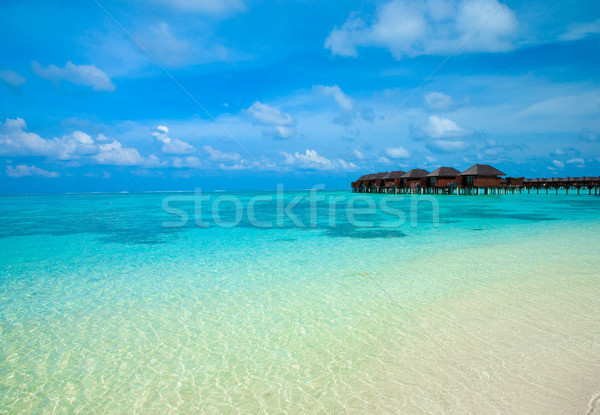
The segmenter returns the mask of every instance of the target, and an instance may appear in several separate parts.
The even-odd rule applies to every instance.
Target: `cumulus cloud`
[[[496,0],[462,0],[455,2],[448,0],[432,0],[420,2],[412,0],[393,0],[379,7],[375,16],[369,22],[353,14],[340,28],[335,28],[329,35],[325,42],[325,47],[331,50],[334,55],[353,57],[357,56],[359,47],[378,47],[387,48],[396,59],[425,55],[447,54],[453,52],[460,43],[467,39],[466,43],[461,47],[460,52],[496,52],[514,49],[513,43],[517,30],[517,21],[513,11]]]
[[[427,106],[433,110],[446,110],[452,107],[453,101],[451,97],[447,95],[440,92],[431,92],[426,94],[424,98]]]
[[[158,126],[152,134],[158,142],[162,143],[161,151],[165,154],[176,155],[188,154],[194,152],[195,148],[188,143],[178,139],[174,139],[169,136],[169,129],[165,126]]]
[[[220,151],[210,146],[204,146],[203,148],[209,155],[210,160],[217,161],[238,161],[242,159],[241,155],[236,152],[229,153]]]
[[[345,125],[349,124],[358,116],[369,122],[373,120],[374,116],[372,108],[359,105],[351,98],[343,92],[338,85],[329,86],[317,85],[312,88],[319,94],[333,98],[339,107],[341,114],[333,121]]]
[[[192,12],[213,15],[226,15],[245,10],[245,6],[242,0],[148,0],[156,3],[160,3],[173,8],[186,12]]]
[[[276,139],[286,139],[290,138],[294,136],[296,132],[293,127],[281,126],[277,126],[268,128],[263,131],[264,135],[272,137]]]
[[[267,127],[267,128],[263,130],[263,134],[270,136],[276,139],[285,139],[290,138],[295,135],[295,130],[293,127],[295,121],[291,115],[283,112],[277,107],[266,104],[256,101],[247,109],[243,111],[252,117],[255,123]]]
[[[465,129],[457,125],[456,122],[446,118],[442,118],[435,115],[431,115],[428,120],[428,123],[424,130],[427,135],[433,138],[442,138],[455,137],[462,136],[468,134],[468,130]]]
[[[173,158],[172,163],[173,167],[178,168],[200,168],[201,164],[200,160],[196,157],[190,156],[186,157],[180,158],[177,157]]]
[[[67,160],[90,154],[96,152],[96,147],[92,138],[88,135],[80,131],[76,131],[72,133],[59,138],[54,138],[50,140],[43,138],[37,134],[26,131],[27,127],[25,121],[21,118],[7,119],[4,123],[0,123],[0,155],[11,156],[43,156],[63,160]]]
[[[354,150],[352,154],[353,157],[357,157],[356,158],[361,160],[365,159],[365,154],[358,150]]]
[[[559,168],[563,168],[565,165],[565,163],[561,161],[557,160],[553,160],[553,162],[551,163],[555,164],[553,165]]]
[[[50,65],[46,67],[41,66],[39,63],[34,61],[32,64],[32,70],[35,74],[56,84],[62,81],[67,81],[82,86],[89,87],[96,91],[106,91],[111,92],[115,90],[115,86],[111,81],[107,74],[94,65],[76,65],[68,61],[64,67],[59,67],[55,65]]]
[[[579,157],[575,158],[573,158],[566,161],[567,164],[573,164],[578,166],[576,167],[585,167],[585,162],[583,158]]]
[[[267,125],[291,125],[295,122],[290,114],[281,112],[281,110],[277,107],[272,106],[256,101],[245,111],[253,117],[257,123]]]
[[[281,152],[280,153],[284,158],[284,163],[288,165],[297,167],[301,169],[314,170],[352,170],[356,168],[356,165],[350,162],[347,162],[341,159],[329,159],[320,155],[314,150],[307,149],[304,153],[297,152],[293,153]]]
[[[9,177],[14,177],[37,176],[41,176],[49,178],[55,178],[59,177],[59,173],[49,171],[39,168],[34,165],[29,166],[24,164],[20,164],[15,167],[11,166],[10,165],[6,167],[6,172]]]
[[[96,164],[124,166],[146,166],[150,167],[161,165],[160,161],[155,155],[151,155],[146,158],[140,155],[137,149],[123,146],[119,141],[99,134],[95,139],[80,130],[63,136],[50,139],[43,138],[37,134],[28,131],[25,121],[20,118],[16,119],[7,119],[4,123],[0,123],[0,155],[9,156],[38,156],[65,161],[84,160]]]
[[[600,19],[597,20],[592,22],[575,24],[570,26],[567,32],[561,35],[560,38],[562,40],[569,41],[578,40],[586,37],[593,34],[600,34]]]
[[[21,75],[15,71],[7,70],[0,70],[0,81],[1,81],[9,85],[14,87],[18,87],[26,83],[26,79]]]
[[[403,147],[401,145],[400,147],[392,148],[388,148],[386,151],[386,155],[391,158],[393,159],[404,158],[409,158],[410,156],[410,152]]]
[[[135,148],[129,148],[123,147],[121,143],[116,140],[108,138],[100,134],[99,140],[104,142],[98,145],[98,152],[91,157],[95,161],[99,164],[121,166],[135,166],[144,164],[144,159]]]

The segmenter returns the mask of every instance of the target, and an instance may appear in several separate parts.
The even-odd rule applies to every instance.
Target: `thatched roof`
[[[391,174],[392,174],[391,172],[387,172],[382,178],[383,180],[387,180],[390,179]]]
[[[394,171],[390,172],[386,178],[387,179],[397,179],[401,178],[404,174],[406,174],[405,172],[401,170],[396,170],[398,171]]]
[[[460,171],[451,167],[440,167],[427,175],[427,177],[455,177],[459,175],[460,175]]]
[[[367,179],[369,175],[367,174],[365,175],[364,175],[358,178],[357,181],[362,181],[367,180]]]
[[[421,178],[425,177],[430,173],[426,170],[422,169],[413,169],[401,176],[403,178]]]
[[[389,172],[382,172],[375,174],[373,178],[372,179],[376,180],[380,180],[384,178]]]
[[[476,164],[459,174],[462,175],[485,176],[502,176],[506,174],[489,165]]]

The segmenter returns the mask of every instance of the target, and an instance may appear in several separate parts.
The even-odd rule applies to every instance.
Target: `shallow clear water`
[[[3,196],[0,201],[0,413],[136,413],[204,412],[241,413],[389,412],[402,413],[584,413],[596,410],[592,400],[600,391],[600,249],[597,242],[600,229],[600,197],[587,195],[415,196],[352,195],[346,192],[321,192],[325,197],[370,198],[378,206],[373,214],[356,217],[376,226],[361,228],[349,224],[348,215],[366,207],[364,200],[351,208],[344,202],[337,203],[334,228],[328,204],[321,201],[313,212],[306,192],[288,192],[279,201],[273,193],[216,193],[198,210],[193,194],[169,193]],[[218,196],[238,200],[243,214],[237,227],[214,226],[214,201]],[[185,212],[189,221],[182,227],[164,226],[181,218],[163,211],[164,200]],[[255,203],[255,217],[272,228],[253,227],[246,210],[255,196],[274,199]],[[217,217],[231,224],[236,218],[235,202],[223,202]],[[301,197],[292,211],[302,228],[276,210],[279,202],[285,206]],[[201,219],[211,225],[205,229],[196,225]]]

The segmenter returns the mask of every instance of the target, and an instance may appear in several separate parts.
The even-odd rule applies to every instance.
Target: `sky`
[[[289,189],[305,189],[321,183],[330,189],[345,189],[362,173],[448,166],[463,170],[476,163],[491,164],[512,176],[539,177],[600,176],[600,3],[593,1],[570,2],[471,0],[298,1],[202,0],[143,0],[23,1],[4,0],[0,7],[0,193],[180,190],[268,190],[280,184]]]

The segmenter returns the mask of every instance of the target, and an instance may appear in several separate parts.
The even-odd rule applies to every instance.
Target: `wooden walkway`
[[[564,191],[567,194],[583,194],[596,195],[600,194],[600,179],[588,183],[566,182],[559,182],[557,181],[544,183],[542,182],[528,183],[526,182],[522,185],[506,185],[491,187],[460,187],[456,186],[440,187],[423,187],[419,186],[413,187],[377,186],[356,188],[358,187],[353,187],[353,192],[364,193],[403,194],[456,195],[485,195],[528,194],[557,194]]]

